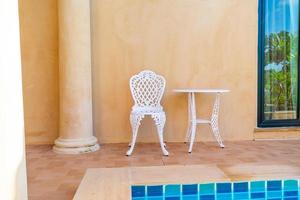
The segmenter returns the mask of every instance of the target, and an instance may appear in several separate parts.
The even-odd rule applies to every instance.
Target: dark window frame
[[[297,115],[296,113],[297,118],[295,119],[279,120],[265,120],[264,117],[264,61],[264,53],[265,47],[264,49],[265,39],[265,0],[259,0],[259,13],[258,18],[259,16],[258,22],[259,20],[258,35],[258,83],[257,88],[258,93],[257,98],[258,96],[257,103],[257,126],[260,127],[283,127],[296,126],[300,126],[300,104],[299,106],[300,100],[299,102],[300,96],[300,63],[300,37],[298,40],[298,81],[297,86],[298,84],[297,93]],[[300,19],[299,20],[299,30],[300,28]],[[298,34],[300,35],[300,29]],[[299,18],[300,18],[300,14],[299,13]],[[299,11],[300,13],[300,8]]]

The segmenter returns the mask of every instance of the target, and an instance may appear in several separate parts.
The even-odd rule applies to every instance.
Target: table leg
[[[221,148],[222,148],[226,147],[224,146],[222,138],[220,134],[218,123],[219,114],[220,102],[220,93],[217,93],[215,101],[213,108],[212,116],[211,117],[211,126],[214,136],[216,139]]]
[[[185,139],[185,143],[186,143],[190,140],[191,132],[191,123],[192,115],[191,117],[192,111],[191,112],[192,106],[192,97],[191,93],[188,93],[188,125]]]
[[[192,93],[191,96],[191,129],[190,134],[191,134],[190,138],[190,142],[189,151],[187,152],[191,153],[192,151],[194,140],[195,140],[196,128],[197,123],[196,118],[196,108],[195,97],[195,93]]]

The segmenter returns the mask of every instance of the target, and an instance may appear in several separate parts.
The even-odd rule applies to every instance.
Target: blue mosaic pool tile
[[[248,182],[237,182],[239,183],[234,183],[233,186],[235,194],[237,192],[248,192]]]
[[[200,195],[214,194],[215,192],[215,184],[211,183],[209,184],[199,184],[199,191]]]
[[[184,195],[183,197],[182,195],[182,200],[198,200],[198,195]]]
[[[267,189],[268,191],[272,191],[281,190],[282,188],[282,182],[277,180],[275,181],[267,181]]]
[[[284,197],[292,197],[296,196],[296,198],[299,194],[299,192],[297,191],[284,191]]]
[[[180,197],[180,196],[176,197],[165,197],[165,200],[181,200]]]
[[[132,186],[132,190],[131,191],[132,197],[144,197],[145,195],[145,186]]]
[[[265,181],[255,181],[250,183],[250,188],[251,192],[261,192],[265,191]]]
[[[146,197],[133,197],[132,200],[147,200]]]
[[[147,200],[163,200],[165,199],[161,196],[162,197],[148,197]]]
[[[161,185],[157,185],[159,186],[147,186],[147,196],[151,197],[152,196],[162,196],[163,194],[163,186]]]
[[[287,191],[293,190],[291,191],[297,191],[298,189],[298,181],[296,180],[285,180],[284,183],[284,190]]]
[[[210,194],[202,195],[200,193],[200,200],[215,200],[215,195],[214,194]]]
[[[234,193],[233,196],[235,200],[242,200],[249,199],[249,193],[247,192],[243,192],[239,193]]]
[[[278,198],[282,198],[282,191],[268,191],[267,194],[267,198],[269,199]]]
[[[265,192],[258,192],[254,193],[251,193],[251,199],[264,199],[266,195]]]
[[[284,198],[284,200],[300,200],[300,197],[287,197],[289,198]]]
[[[194,195],[198,193],[198,185],[196,184],[191,184],[187,185],[182,185],[182,191],[183,195]]]
[[[216,196],[216,200],[232,200],[232,193],[218,193]]]
[[[168,197],[180,197],[181,191],[181,186],[179,185],[166,185],[165,188],[165,196]]]
[[[231,193],[232,189],[231,187],[231,183],[218,183],[216,184],[217,192],[218,193]]]

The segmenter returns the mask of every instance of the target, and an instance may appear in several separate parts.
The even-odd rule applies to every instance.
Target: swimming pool
[[[244,200],[248,199],[263,200],[300,200],[299,185],[299,180],[269,180],[265,181],[259,181],[229,182],[194,184],[183,184],[161,185],[137,185],[131,186],[131,192],[132,200]]]

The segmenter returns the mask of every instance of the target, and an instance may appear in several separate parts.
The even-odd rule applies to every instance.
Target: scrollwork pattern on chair
[[[130,79],[130,86],[132,95],[135,103],[134,107],[145,107],[143,108],[150,107],[161,107],[160,102],[164,92],[165,86],[165,80],[163,76],[157,75],[153,72],[148,70],[145,70],[134,76]]]

